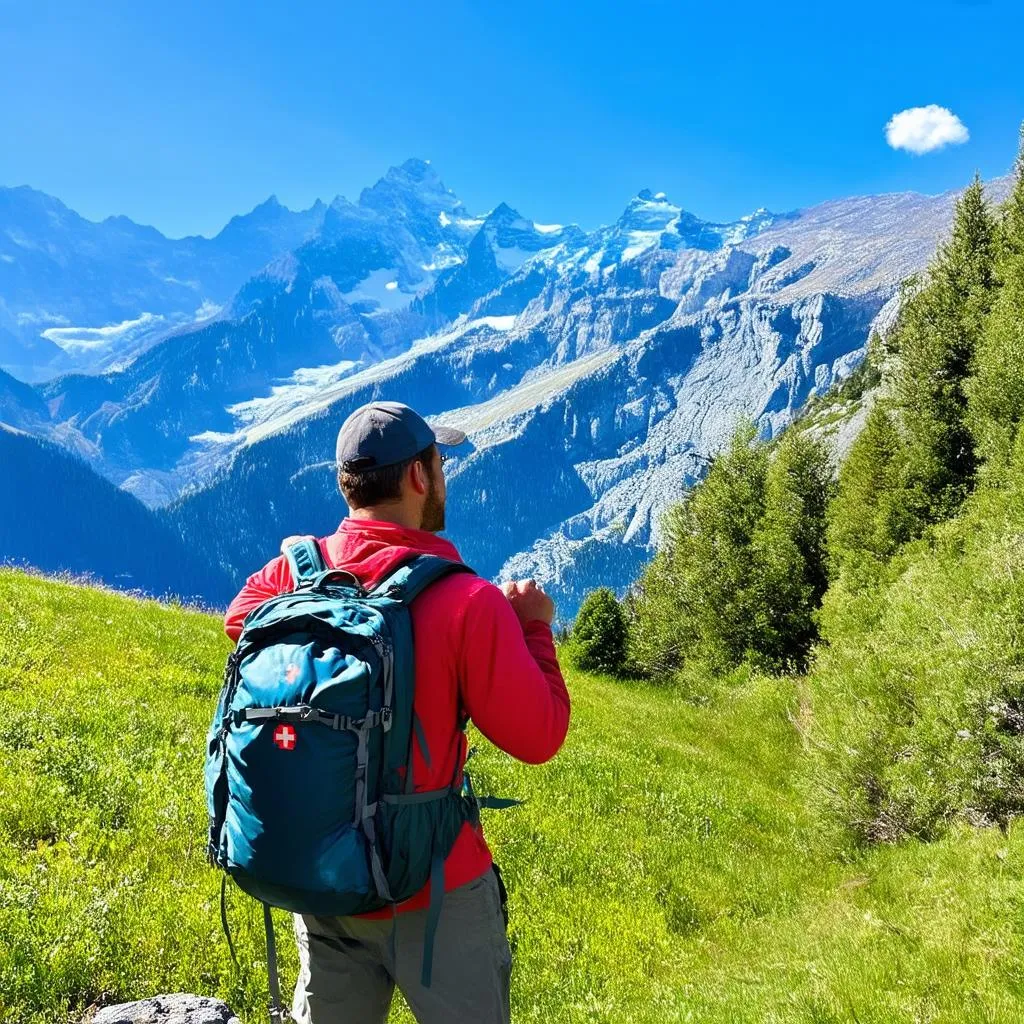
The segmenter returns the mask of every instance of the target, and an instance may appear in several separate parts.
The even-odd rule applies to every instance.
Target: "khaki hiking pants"
[[[435,938],[430,988],[422,987],[423,950],[427,910],[411,911],[386,919],[293,915],[300,960],[300,971],[291,1013],[299,1024],[385,1024],[396,984],[420,1024],[510,1024],[510,987],[511,951],[507,940],[504,890],[497,872],[489,869],[483,876],[445,894]]]

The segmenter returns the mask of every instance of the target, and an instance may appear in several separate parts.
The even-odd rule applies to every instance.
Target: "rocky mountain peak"
[[[358,205],[389,215],[408,215],[425,211],[436,219],[438,214],[443,211],[450,214],[463,212],[463,205],[456,195],[448,188],[428,161],[412,158],[397,167],[392,167],[373,186],[362,191],[358,201]]]
[[[664,230],[682,213],[681,208],[669,202],[664,192],[655,193],[648,189],[642,189],[629,203],[618,222],[619,226],[631,230]]]

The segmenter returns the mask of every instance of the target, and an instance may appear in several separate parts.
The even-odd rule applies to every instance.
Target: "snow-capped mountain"
[[[312,375],[276,389],[233,437],[207,438],[207,443],[237,445],[229,466],[212,485],[179,502],[167,512],[185,536],[231,518],[233,509],[259,508],[259,520],[235,517],[222,568],[237,574],[273,554],[279,537],[295,531],[327,532],[344,513],[329,465],[332,437],[345,415],[361,403],[380,396],[406,401],[428,415],[467,428],[471,443],[449,466],[450,532],[471,564],[490,577],[533,575],[545,581],[568,617],[586,590],[604,582],[622,590],[650,555],[661,512],[698,477],[742,416],[753,417],[767,436],[782,430],[810,394],[825,390],[855,365],[873,327],[884,327],[894,313],[900,280],[924,267],[949,224],[955,196],[889,196],[839,201],[777,219],[763,212],[734,226],[686,227],[693,245],[679,244],[677,208],[654,196],[640,195],[614,227],[539,250],[453,322],[399,355],[333,381]]]
[[[0,366],[21,379],[35,381],[73,370],[92,372],[123,362],[174,329],[213,318],[241,284],[271,259],[294,248],[321,222],[323,204],[295,214],[272,197],[246,215],[234,217],[215,238],[191,237],[170,240],[155,229],[138,225],[126,217],[111,217],[99,223],[87,221],[55,198],[27,187],[0,188]]]
[[[350,410],[375,397],[407,401],[426,415],[467,428],[471,440],[449,467],[450,533],[471,565],[486,576],[534,575],[545,581],[568,618],[587,589],[604,583],[623,590],[652,551],[661,512],[696,479],[742,415],[755,419],[766,436],[781,431],[811,394],[824,391],[859,360],[870,332],[894,316],[900,281],[924,267],[950,222],[955,196],[894,195],[843,200],[780,216],[761,210],[732,224],[705,223],[658,193],[640,192],[613,224],[589,233],[572,226],[536,224],[503,204],[484,216],[473,216],[424,161],[408,161],[352,202],[336,199],[308,239],[242,285],[222,319],[163,340],[117,374],[66,377],[35,389],[49,418],[41,430],[86,455],[103,474],[155,507],[190,545],[217,535],[218,569],[239,580],[273,554],[285,534],[331,531],[345,512],[329,465],[336,430]]]
[[[395,354],[470,308],[473,302],[501,285],[529,256],[566,238],[584,238],[580,229],[537,227],[503,205],[486,217],[472,218],[427,162],[411,159],[362,193],[357,204],[338,197],[326,210],[318,229],[295,250],[271,262],[241,287],[230,304],[230,314],[197,328],[173,333],[135,359],[125,370],[98,375],[68,375],[39,386],[56,422],[77,434],[76,445],[106,477],[152,505],[163,504],[216,469],[227,453],[225,446],[207,443],[248,423],[288,381],[331,381]]]

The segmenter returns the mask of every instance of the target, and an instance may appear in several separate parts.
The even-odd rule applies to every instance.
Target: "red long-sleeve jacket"
[[[466,736],[457,726],[464,713],[469,716],[481,733],[502,750],[522,761],[537,764],[554,757],[567,734],[570,712],[569,696],[558,665],[550,627],[537,619],[523,626],[502,592],[490,582],[466,573],[456,573],[433,584],[411,604],[415,668],[415,712],[422,723],[430,756],[429,766],[414,743],[413,780],[416,791],[442,788],[461,776],[467,752]],[[345,518],[335,533],[317,541],[328,565],[352,572],[364,586],[372,586],[408,557],[422,552],[461,561],[454,544],[434,534],[380,521]],[[292,589],[291,570],[280,555],[248,579],[225,613],[225,632],[237,642],[245,616],[266,599]],[[447,892],[482,875],[491,866],[491,855],[481,829],[466,824],[445,864],[445,887]],[[429,903],[429,886],[400,906],[400,910],[420,909]]]

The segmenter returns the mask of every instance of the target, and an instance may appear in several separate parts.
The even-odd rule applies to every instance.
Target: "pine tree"
[[[815,614],[827,586],[826,547],[826,510],[832,490],[832,474],[828,451],[822,443],[804,431],[790,430],[783,435],[766,474],[764,515],[752,542],[754,567],[753,578],[755,627],[751,642],[753,656],[764,666],[776,672],[789,667],[802,668],[816,633]]]
[[[1020,142],[1014,170],[1014,186],[1001,211],[1000,226],[1000,250],[1003,257],[1024,257],[1024,122],[1020,129]]]
[[[827,510],[827,534],[830,569],[833,576],[854,573],[866,566],[886,560],[913,534],[918,524],[913,501],[906,486],[907,454],[903,440],[886,405],[880,400],[872,408],[862,429],[841,466],[836,493]]]
[[[727,450],[714,461],[705,479],[685,508],[686,513],[670,532],[686,531],[675,545],[681,554],[681,583],[690,605],[691,627],[699,648],[699,657],[715,669],[725,670],[741,662],[750,647],[754,627],[753,554],[751,544],[763,514],[768,461],[766,445],[759,443],[753,423],[743,423],[736,431]]]
[[[755,426],[746,422],[737,429],[727,450],[714,459],[704,480],[689,492],[682,502],[667,512],[662,524],[662,549],[641,577],[630,602],[630,656],[639,669],[655,675],[666,675],[693,657],[716,669],[728,669],[741,661],[749,650],[755,629],[752,542],[763,515],[768,458],[766,445],[758,442]]]
[[[967,382],[995,286],[995,223],[987,205],[978,176],[957,201],[951,237],[940,247],[924,281],[913,286],[903,305],[891,341],[899,355],[892,394],[906,439],[908,492],[917,496],[918,529],[953,514],[973,486],[976,467],[974,436],[968,426]]]
[[[979,453],[986,462],[986,474],[997,480],[1010,459],[1020,423],[1024,417],[1024,127],[1022,127],[1021,146],[1017,159],[1015,179],[1011,194],[1002,209],[998,226],[996,276],[1001,285],[990,312],[975,355],[973,376],[968,385],[970,423]]]

